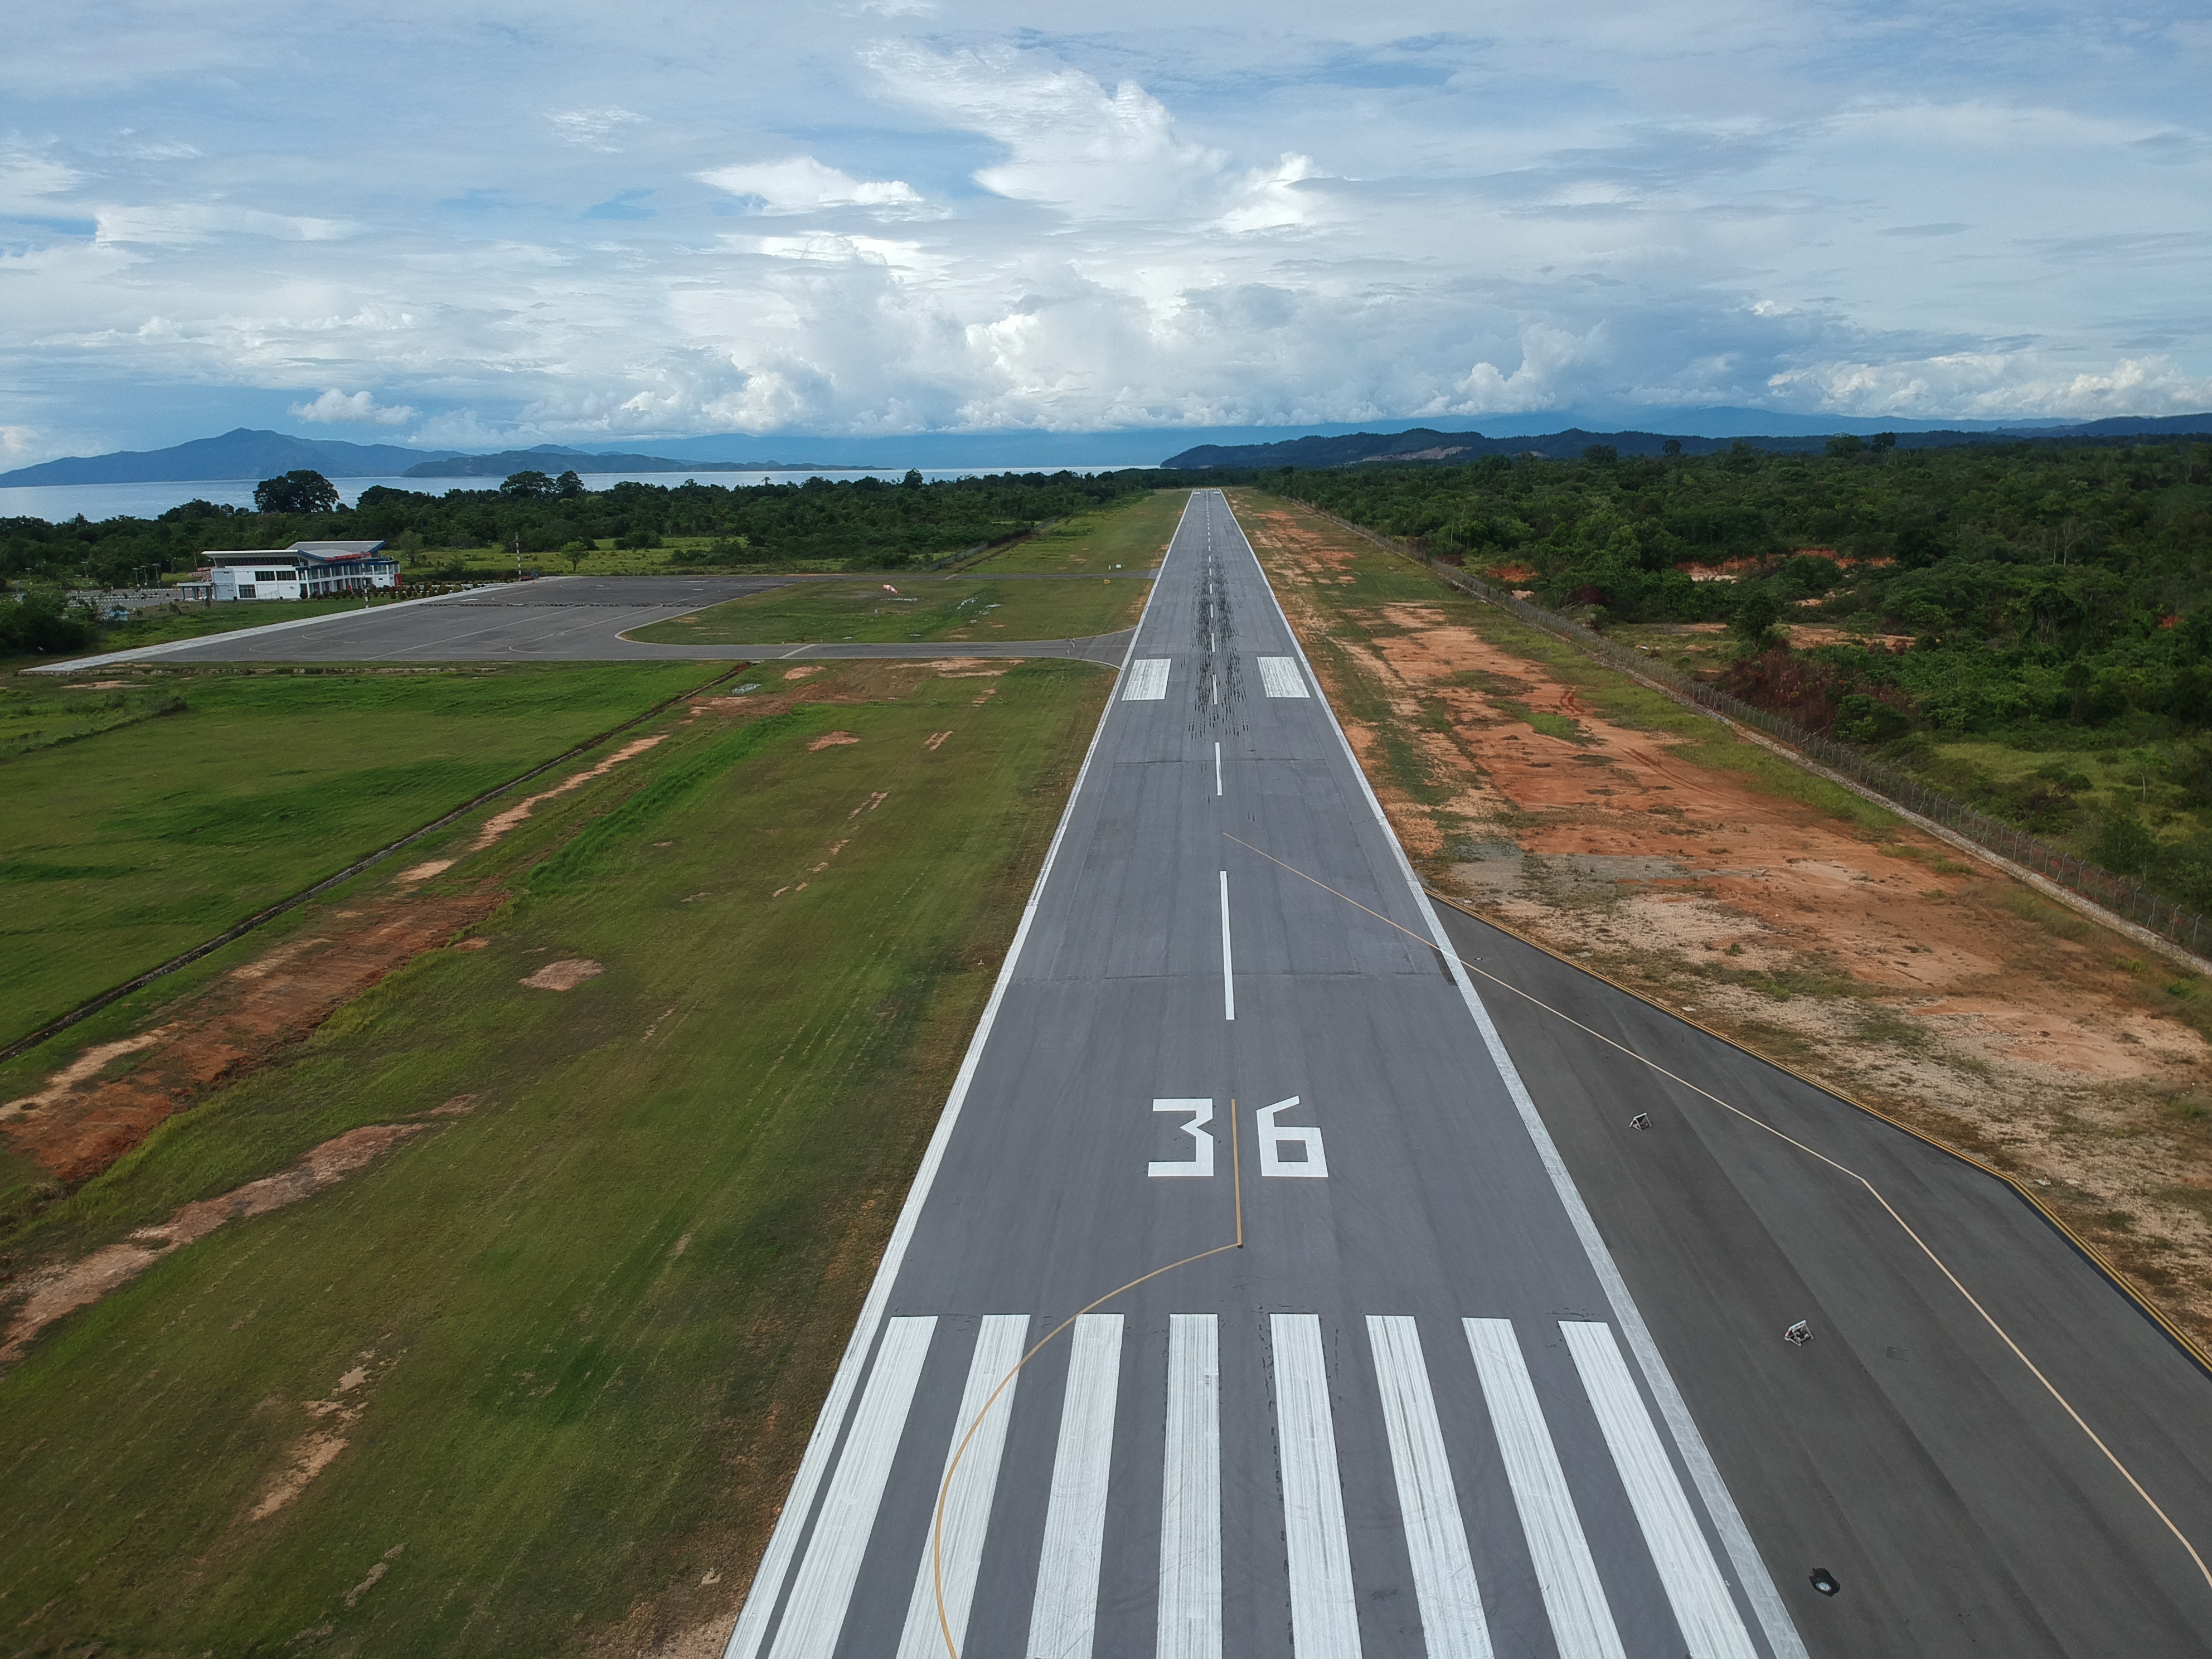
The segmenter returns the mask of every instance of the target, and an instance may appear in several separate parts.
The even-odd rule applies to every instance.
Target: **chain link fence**
[[[2212,928],[2203,917],[2136,883],[2068,853],[1841,744],[1709,685],[1645,652],[1626,647],[1407,544],[1301,501],[1298,505],[1389,550],[1423,564],[1455,587],[1514,615],[1520,620],[1675,696],[1761,732],[1896,804],[2078,893],[2112,912],[2201,955],[2212,945]]]

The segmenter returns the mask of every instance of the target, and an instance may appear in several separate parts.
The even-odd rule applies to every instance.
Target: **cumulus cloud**
[[[860,180],[807,155],[796,155],[773,161],[731,164],[696,173],[699,179],[732,195],[758,202],[760,212],[775,215],[805,214],[837,206],[905,210],[922,205],[922,197],[903,180]]]
[[[313,400],[290,404],[288,412],[295,418],[317,423],[399,426],[414,418],[416,411],[410,405],[385,405],[378,404],[370,392],[363,390],[348,395],[331,387]]]
[[[941,52],[910,41],[874,48],[868,58],[894,95],[955,125],[997,141],[1006,157],[975,173],[975,182],[1000,197],[1053,205],[1075,216],[1170,216],[1187,208],[1192,193],[1217,187],[1228,155],[1180,137],[1167,106],[1133,80],[1122,80],[1110,94],[1095,77],[1046,52],[999,46]]]

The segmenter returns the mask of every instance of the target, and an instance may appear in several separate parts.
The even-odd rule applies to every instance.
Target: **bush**
[[[64,653],[90,649],[96,641],[96,631],[89,617],[67,606],[61,592],[50,589],[33,589],[13,603],[0,595],[0,649],[11,653]]]
[[[2106,868],[2121,874],[2138,874],[2147,868],[2160,850],[2157,839],[2134,813],[2124,811],[2108,817],[2094,848],[2091,857]]]

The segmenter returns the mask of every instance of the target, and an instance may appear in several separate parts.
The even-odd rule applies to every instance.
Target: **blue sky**
[[[0,58],[0,466],[260,424],[346,439],[467,447],[641,440],[682,434],[1176,428],[1425,418],[1456,427],[1549,410],[1652,425],[1665,410],[1715,405],[1917,421],[2164,414],[2212,409],[2212,350],[2203,301],[2212,242],[2212,21],[2200,4],[2097,8],[1710,0],[1542,6],[1119,2],[1113,9],[895,0],[840,6],[394,3],[359,12],[227,0],[27,8]]]

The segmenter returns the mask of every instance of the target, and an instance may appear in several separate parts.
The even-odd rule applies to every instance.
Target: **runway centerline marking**
[[[1214,744],[1214,752],[1216,779],[1216,791],[1217,798],[1221,797],[1223,793],[1222,751],[1220,742],[1217,741]]]
[[[1857,1182],[1893,1219],[2090,1441],[2188,1553],[2209,1587],[2212,1589],[2212,1569],[2190,1539],[2057,1388],[1915,1229],[1910,1224],[1869,1178],[1750,1113],[1462,957],[1454,957],[1462,967],[1576,1027],[1595,1040],[1633,1060]],[[1224,830],[1224,836],[1291,873],[1310,882],[1442,956],[1438,945],[1294,866]]]
[[[1222,968],[1225,1021],[1234,1021],[1236,1017],[1232,962],[1232,948],[1228,877],[1224,870],[1219,872],[1219,897],[1221,924]]]

